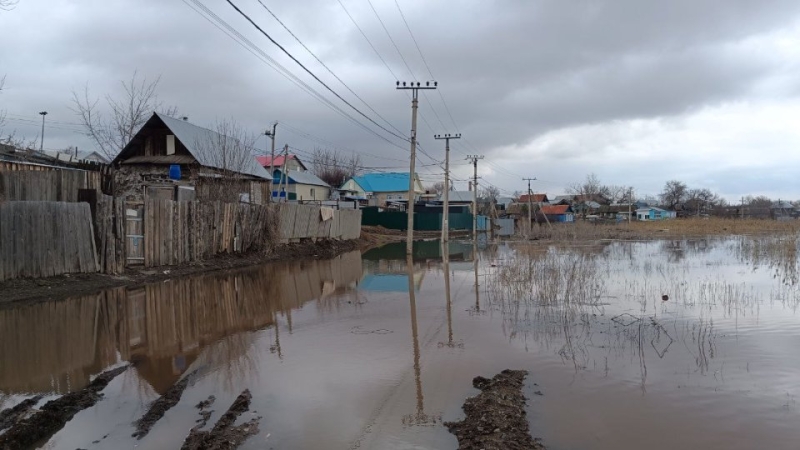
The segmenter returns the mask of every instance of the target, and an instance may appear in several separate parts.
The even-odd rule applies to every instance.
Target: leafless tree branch
[[[357,175],[361,172],[362,168],[360,156],[354,153],[349,156],[346,156],[337,151],[324,148],[315,148],[311,160],[312,171],[315,175],[328,184],[334,187],[338,187],[344,183],[346,179]]]
[[[8,11],[14,9],[14,7],[18,4],[18,0],[0,0],[0,10],[3,10]]]
[[[102,111],[100,107],[100,98],[94,99],[90,95],[88,83],[81,94],[73,90],[73,110],[80,118],[84,128],[84,133],[93,140],[102,153],[112,159],[122,150],[149,118],[153,111],[159,111],[168,115],[177,115],[177,107],[164,108],[157,95],[157,88],[160,81],[160,76],[153,80],[142,77],[135,71],[129,81],[121,81],[124,94],[117,97],[108,94],[104,96],[106,111]]]

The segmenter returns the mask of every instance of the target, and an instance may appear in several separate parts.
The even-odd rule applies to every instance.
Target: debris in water
[[[669,299],[668,295],[664,294],[663,296],[662,294],[662,300],[665,301],[669,300]]]
[[[522,393],[523,381],[528,372],[523,370],[505,370],[491,379],[478,376],[473,379],[473,386],[482,391],[478,396],[467,399],[463,407],[466,417],[463,421],[443,423],[451,433],[455,434],[459,443],[459,450],[498,450],[503,449],[518,450],[544,450],[544,446],[531,437],[525,411],[526,399]]]

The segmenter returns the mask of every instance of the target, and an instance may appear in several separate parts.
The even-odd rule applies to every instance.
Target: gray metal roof
[[[232,140],[233,138],[222,136],[214,131],[194,125],[186,121],[174,118],[158,113],[154,113],[173,133],[176,137],[197,160],[203,166],[221,169],[226,169],[220,166],[211,155],[199,149],[200,143],[218,141],[221,137]],[[240,171],[240,173],[266,179],[270,179],[269,172],[259,165],[254,156],[248,160],[248,162]]]
[[[330,187],[329,185],[315,175],[308,171],[288,171],[287,169],[286,175],[292,180],[299,184],[313,185],[326,187]]]
[[[449,191],[448,200],[453,203],[471,203],[473,200],[473,195],[472,191]],[[442,202],[444,199],[443,194],[440,194],[437,200]]]

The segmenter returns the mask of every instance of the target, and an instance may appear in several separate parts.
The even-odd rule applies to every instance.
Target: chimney
[[[184,121],[188,121],[188,116],[183,116],[181,119]]]

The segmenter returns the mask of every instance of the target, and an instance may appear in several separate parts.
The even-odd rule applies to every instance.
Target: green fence
[[[367,207],[362,210],[362,225],[367,226],[381,226],[388,229],[403,230],[407,229],[407,212],[387,211],[380,212],[377,207]],[[416,213],[414,216],[414,229],[417,231],[440,231],[442,222],[442,213]],[[449,228],[452,230],[472,230],[473,220],[473,215],[466,213],[450,213],[449,218]]]

